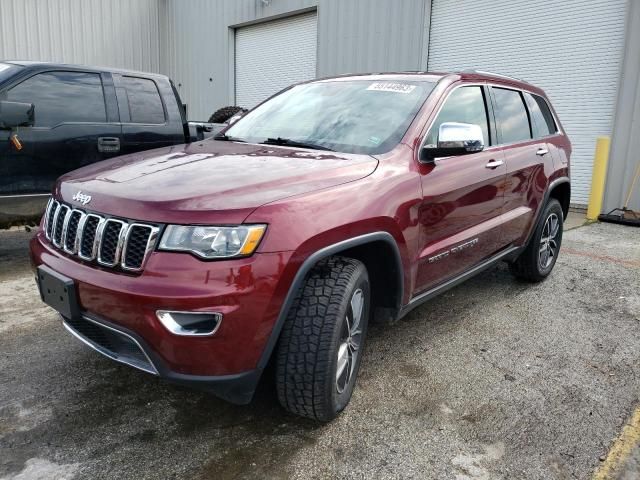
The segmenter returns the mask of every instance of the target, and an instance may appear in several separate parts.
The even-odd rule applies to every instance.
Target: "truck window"
[[[505,144],[532,139],[528,116],[521,93],[519,91],[493,87],[493,91],[496,103],[496,116],[498,127],[502,134],[501,143]]]
[[[467,86],[458,88],[452,92],[445,102],[436,119],[432,125],[427,137],[425,144],[430,145],[437,145],[439,129],[441,124],[447,122],[455,122],[479,125],[482,129],[485,146],[491,144],[489,135],[486,105],[483,93],[482,88],[478,86]]]
[[[75,122],[106,123],[106,110],[103,89],[100,75],[95,73],[58,71],[41,73],[27,79],[9,90],[6,95],[6,100],[18,102],[33,103],[35,107],[35,127],[53,127],[62,123]]]
[[[124,76],[122,79],[126,89],[131,120],[131,123],[152,124],[165,124],[165,116],[164,109],[160,95],[156,85],[152,80],[135,77]]]

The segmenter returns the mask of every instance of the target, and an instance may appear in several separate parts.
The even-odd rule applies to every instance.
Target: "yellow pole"
[[[593,167],[591,188],[588,206],[587,215],[587,220],[596,220],[601,212],[603,199],[610,145],[610,138],[606,136],[602,136],[597,138]]]

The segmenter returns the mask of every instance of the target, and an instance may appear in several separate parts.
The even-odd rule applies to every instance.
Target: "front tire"
[[[312,269],[290,310],[279,341],[276,365],[276,386],[279,400],[283,407],[292,413],[323,422],[330,421],[346,407],[352,395],[361,361],[367,330],[370,307],[370,286],[366,268],[362,262],[349,258],[336,256],[320,262]]]
[[[551,272],[557,260],[562,241],[563,229],[563,211],[559,202],[552,198],[547,204],[542,214],[541,220],[526,248],[516,260],[510,264],[510,271],[518,278],[532,282],[539,282],[545,279]]]

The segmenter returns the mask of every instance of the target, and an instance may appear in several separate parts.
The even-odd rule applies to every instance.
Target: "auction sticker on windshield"
[[[416,87],[415,85],[398,83],[392,82],[377,82],[371,84],[366,90],[402,93],[407,94],[412,92]]]

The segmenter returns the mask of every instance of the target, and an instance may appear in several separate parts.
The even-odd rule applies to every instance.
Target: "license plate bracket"
[[[42,301],[56,310],[65,318],[72,319],[80,317],[80,310],[76,294],[75,282],[71,279],[59,273],[44,265],[37,267],[37,276],[36,278]]]

